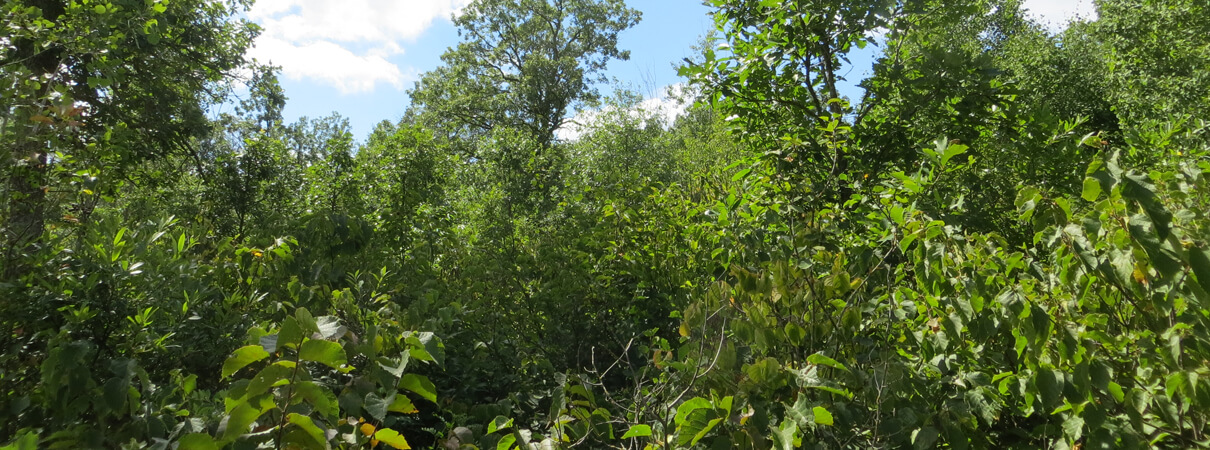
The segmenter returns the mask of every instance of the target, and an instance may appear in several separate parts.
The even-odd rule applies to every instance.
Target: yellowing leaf
[[[817,406],[813,408],[814,418],[815,423],[828,426],[833,426],[834,422],[832,414],[826,409],[821,406]]]
[[[388,428],[378,430],[374,435],[374,439],[385,443],[397,449],[402,450],[410,449],[411,447],[403,436],[396,431]]]
[[[1138,266],[1132,271],[1132,276],[1135,281],[1141,284],[1147,284],[1148,282],[1146,275]]]

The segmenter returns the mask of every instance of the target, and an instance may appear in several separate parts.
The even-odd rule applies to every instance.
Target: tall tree
[[[629,59],[629,52],[617,49],[618,33],[638,23],[641,13],[626,6],[623,0],[480,0],[472,3],[454,20],[464,41],[441,56],[446,66],[424,75],[411,93],[415,106],[424,109],[441,130],[462,135],[480,135],[499,126],[507,126],[528,133],[543,147],[549,147],[555,139],[555,132],[564,124],[570,108],[599,97],[593,83],[604,79],[602,72],[611,59]]]
[[[2,217],[8,267],[42,237],[49,216],[47,192],[64,179],[83,176],[102,180],[99,186],[116,186],[126,165],[188,147],[190,138],[206,131],[206,107],[226,98],[220,84],[245,63],[243,53],[259,29],[236,15],[251,3],[243,0],[204,1],[196,0],[131,2],[125,1],[7,0],[0,2],[0,25],[6,38],[0,40],[0,75],[4,79],[0,104],[0,142],[9,149],[4,156],[6,186]]]

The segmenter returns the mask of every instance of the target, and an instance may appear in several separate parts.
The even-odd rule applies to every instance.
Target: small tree
[[[518,129],[530,135],[544,148],[550,147],[570,108],[600,97],[591,84],[604,78],[601,73],[610,59],[628,60],[629,52],[617,48],[618,33],[639,23],[641,13],[625,6],[623,0],[480,0],[472,3],[454,20],[464,41],[441,56],[446,66],[424,75],[411,92],[414,104],[440,129],[452,134],[479,136],[501,125]]]

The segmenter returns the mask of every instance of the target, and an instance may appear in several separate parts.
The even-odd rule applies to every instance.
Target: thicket
[[[4,0],[0,40],[0,236],[0,443],[7,448],[667,448],[1185,448],[1210,446],[1206,423],[1210,405],[1210,10],[1196,0],[1097,0],[1097,18],[1073,22],[1059,33],[1026,18],[1017,0],[710,0],[718,29],[681,68],[692,105],[672,122],[626,91],[603,95],[597,86],[607,62],[629,57],[616,38],[641,18],[620,0],[476,0],[455,20],[464,38],[410,92],[413,102],[398,123],[383,122],[361,143],[340,115],[285,123],[276,71],[242,58],[258,28],[240,18],[247,1]],[[842,96],[850,56],[873,45],[879,56],[855,99]],[[597,111],[575,139],[558,138],[577,109]]]

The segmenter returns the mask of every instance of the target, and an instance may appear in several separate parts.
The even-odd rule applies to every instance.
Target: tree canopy
[[[628,58],[618,40],[641,16],[621,0],[475,0],[453,18],[462,39],[411,89],[412,103],[398,122],[383,121],[361,142],[342,115],[287,120],[277,70],[243,57],[258,28],[240,15],[249,3],[193,0],[0,0],[0,143],[4,144],[0,189],[0,448],[325,449],[738,448],[1201,448],[1210,444],[1210,142],[1207,138],[1210,16],[1195,0],[1098,0],[1097,14],[1056,31],[1030,19],[1019,0],[710,0],[716,29],[684,65],[686,108],[671,121],[632,91],[601,92],[607,63]],[[857,51],[876,54],[869,76],[852,80]],[[576,111],[588,111],[577,138],[557,138]]]

